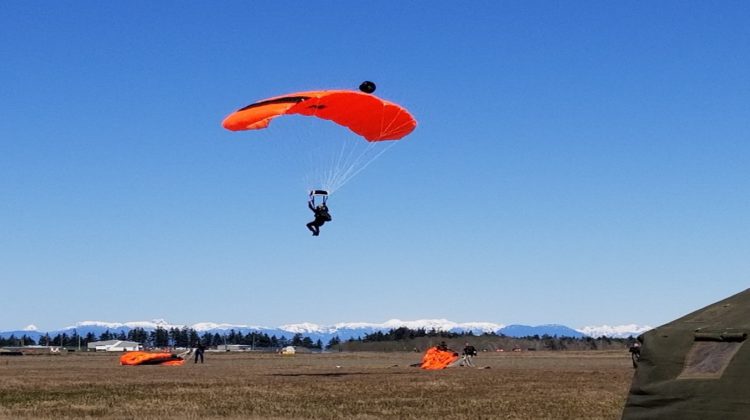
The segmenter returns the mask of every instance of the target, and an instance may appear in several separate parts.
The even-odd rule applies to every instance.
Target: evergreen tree
[[[165,348],[169,347],[170,343],[169,331],[168,331],[161,327],[157,327],[152,333],[153,334],[152,339],[152,343],[154,347]]]
[[[168,347],[174,347],[179,340],[179,329],[173,327],[168,330],[169,343]]]
[[[108,329],[106,331],[101,334],[98,341],[108,341],[113,339],[114,337],[110,332]]]
[[[305,336],[302,340],[302,344],[301,345],[306,348],[313,348],[314,345],[312,339],[309,337]]]
[[[255,334],[257,335],[256,342],[256,346],[265,348],[272,347],[271,338],[265,333],[261,333],[263,334]]]
[[[79,340],[79,336],[77,332],[78,331],[74,329],[72,334],[69,337],[66,343],[66,347],[78,347]]]
[[[145,329],[141,328],[136,328],[133,330],[131,330],[129,337],[130,340],[136,342],[146,345],[149,341],[149,333]]]
[[[329,341],[326,347],[329,350],[336,346],[340,345],[341,341],[339,337],[337,336],[333,336]]]
[[[195,330],[191,328],[189,332],[188,340],[190,344],[188,345],[191,347],[195,347],[201,340],[198,334]]]
[[[175,345],[177,347],[185,348],[190,347],[190,333],[191,329],[187,327],[178,330],[177,339]]]
[[[237,340],[237,334],[234,329],[231,329],[229,334],[226,338],[227,342],[227,344],[239,344],[239,342]]]

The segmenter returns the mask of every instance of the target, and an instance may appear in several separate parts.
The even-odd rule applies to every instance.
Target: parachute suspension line
[[[342,185],[341,181],[351,169],[351,167],[356,165],[362,154],[367,153],[370,145],[368,144],[363,147],[357,141],[349,141],[349,139],[344,139],[337,157],[331,163],[329,174],[330,175],[327,181],[329,183],[328,188],[335,190]],[[358,145],[362,149],[358,156],[354,157],[358,149]]]
[[[347,160],[347,146],[349,143],[349,139],[343,138],[345,139],[326,139],[326,142],[329,147],[329,152],[320,163],[320,179],[317,181],[323,185],[321,186],[330,192],[333,190],[336,175],[340,170],[341,162]],[[339,141],[341,145],[337,150],[333,147]]]
[[[348,180],[348,176],[354,168],[361,166],[363,161],[373,149],[374,145],[368,142],[360,142],[359,139],[344,139],[339,155],[339,159],[333,163],[332,179],[330,180],[332,189],[336,189]]]
[[[333,166],[336,168],[334,177],[330,182],[331,184],[329,188],[333,190],[337,189],[342,186],[370,165],[370,164],[396,144],[392,142],[377,153],[373,154],[371,153],[375,148],[377,142],[368,142],[366,147],[356,157],[352,157],[356,151],[356,147],[352,147],[348,153],[346,158],[341,158],[345,153],[346,143],[343,147],[339,156],[339,161]],[[381,113],[380,132],[381,136],[389,129],[395,119],[402,111],[400,109],[398,114],[388,123],[388,126],[385,125],[385,111],[386,107],[384,103],[382,106],[383,112]]]
[[[355,140],[344,139],[339,152],[331,163],[325,179],[325,187],[331,193],[347,183],[396,144],[395,140],[387,146],[381,145],[379,141],[362,143]],[[383,112],[381,113],[380,130],[381,137],[391,130],[393,123],[402,111],[400,110],[386,125],[385,104],[383,104]]]
[[[326,171],[325,182],[325,187],[330,191],[336,190],[335,186],[337,175],[340,173],[343,162],[346,162],[351,154],[351,150],[348,139],[343,139],[343,140],[337,154],[330,156],[330,161]]]
[[[328,190],[326,180],[328,170],[326,170],[330,153],[330,145],[331,139],[321,139],[321,141],[311,141],[312,131],[313,126],[320,122],[316,121],[318,108],[320,110],[320,98],[316,96],[313,108],[315,110],[311,116],[316,118],[307,119],[309,122],[308,128],[311,128],[303,140],[307,143],[304,147],[309,147],[308,162],[305,179],[308,188],[322,188]]]
[[[326,120],[317,116],[323,100],[319,97],[311,97],[308,102],[311,114],[304,118],[300,116],[296,123],[286,127],[278,127],[279,121],[276,129],[285,128],[288,132],[284,144],[284,155],[297,158],[286,162],[291,165],[297,164],[301,173],[299,180],[303,185],[306,192],[315,189],[327,190],[330,195],[350,181],[397,143],[395,140],[367,141],[343,130],[347,128],[334,125],[328,125]],[[402,125],[395,123],[404,110],[387,115],[385,103],[383,104],[380,119],[380,137],[385,137]]]
[[[366,168],[372,163],[391,148],[397,144],[391,141],[389,145],[384,147],[375,154],[367,159],[365,156],[367,151],[363,152],[354,163],[353,163],[344,171],[339,176],[334,184],[334,190],[339,188],[348,182]],[[369,143],[368,148],[371,152],[373,145]]]

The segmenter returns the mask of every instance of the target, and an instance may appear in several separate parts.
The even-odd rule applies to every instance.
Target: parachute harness
[[[328,197],[328,192],[324,190],[312,190],[309,194],[309,200],[312,205],[315,206],[315,197],[317,196],[321,197],[321,204],[324,205],[326,204]]]

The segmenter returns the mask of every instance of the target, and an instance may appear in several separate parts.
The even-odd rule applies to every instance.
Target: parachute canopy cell
[[[247,106],[229,115],[223,122],[223,128],[234,131],[262,129],[267,127],[272,119],[282,115],[291,115],[295,114],[316,117],[332,121],[349,129],[370,142],[400,139],[412,132],[416,126],[416,121],[406,109],[396,104],[366,93],[349,90],[326,90],[302,92],[266,99]]]

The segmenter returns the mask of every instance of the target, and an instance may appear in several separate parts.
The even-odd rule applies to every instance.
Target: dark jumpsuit
[[[330,221],[331,219],[327,206],[323,204],[317,207],[313,207],[312,203],[308,201],[308,206],[310,210],[314,212],[315,218],[312,222],[306,224],[307,228],[312,232],[313,236],[318,236],[320,232],[320,228],[326,221]]]
[[[199,342],[195,350],[195,359],[194,363],[198,363],[199,358],[201,363],[205,362],[204,361],[204,356],[205,346],[201,343]]]

